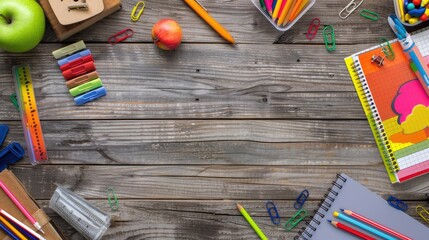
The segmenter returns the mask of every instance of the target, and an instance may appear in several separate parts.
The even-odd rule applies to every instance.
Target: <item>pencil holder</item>
[[[423,28],[429,25],[429,20],[426,18],[429,17],[429,5],[427,0],[423,0],[420,2],[427,3],[423,6],[415,6],[412,1],[393,0],[395,12],[395,14],[407,30],[408,31],[415,31],[419,29]],[[408,10],[407,4],[413,4],[414,9]],[[404,4],[400,7],[401,2]]]
[[[311,9],[311,7],[315,4],[316,0],[309,0],[301,10],[296,16],[296,17],[289,22],[285,25],[278,25],[278,21],[277,20],[273,21],[272,16],[268,13],[268,9],[266,12],[261,5],[261,3],[265,1],[263,0],[251,0],[254,5],[266,18],[277,30],[282,31],[286,31],[290,29],[307,11]],[[292,12],[292,9],[288,10]],[[289,0],[287,1],[292,1],[293,0]],[[287,7],[287,2],[286,3],[285,7],[286,5]]]

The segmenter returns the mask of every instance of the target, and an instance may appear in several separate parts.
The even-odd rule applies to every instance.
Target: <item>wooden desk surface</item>
[[[379,37],[395,38],[385,20],[394,7],[391,0],[365,1],[358,10],[369,9],[383,16],[376,22],[364,19],[356,11],[346,20],[340,20],[338,13],[349,1],[321,0],[289,31],[283,34],[274,29],[249,0],[200,0],[214,17],[230,31],[238,43],[235,47],[226,43],[182,1],[164,1],[147,0],[144,15],[138,23],[130,22],[129,15],[136,1],[124,0],[122,10],[62,43],[57,42],[52,30],[48,28],[43,43],[31,52],[24,54],[0,53],[0,122],[11,126],[7,141],[24,142],[19,115],[7,98],[15,91],[11,76],[11,65],[28,62],[32,69],[38,106],[49,153],[50,164],[32,167],[27,158],[10,167],[69,239],[81,239],[80,235],[46,206],[57,184],[68,187],[112,215],[112,223],[103,239],[223,239],[246,240],[258,238],[235,208],[235,202],[242,203],[270,239],[292,239],[298,229],[288,232],[270,222],[265,206],[265,200],[274,200],[283,218],[290,218],[295,212],[293,205],[298,194],[304,189],[309,189],[310,199],[304,207],[310,212],[316,208],[337,173],[344,172],[385,198],[392,194],[409,204],[409,214],[420,220],[414,209],[419,203],[428,208],[424,193],[429,192],[429,175],[398,185],[391,185],[360,104],[343,61],[344,57],[377,44]],[[51,51],[82,38],[93,53],[98,71],[108,92],[108,96],[79,108],[74,105]],[[151,42],[150,32],[154,22],[165,17],[175,18],[183,27],[184,43],[177,51],[165,52],[157,49]],[[314,40],[308,41],[305,36],[310,20],[318,16],[322,23],[334,25],[338,49],[331,53],[326,51],[320,30]],[[135,36],[122,44],[112,46],[106,43],[109,36],[127,27],[135,31]],[[121,210],[112,213],[107,203],[106,188],[115,187]]]

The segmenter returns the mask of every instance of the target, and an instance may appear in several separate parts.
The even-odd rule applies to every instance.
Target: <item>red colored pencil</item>
[[[354,218],[372,226],[387,233],[400,239],[401,240],[412,240],[412,238],[410,238],[389,228],[378,223],[354,212],[350,210],[347,210],[341,209],[341,211],[350,216]]]
[[[376,238],[374,238],[358,231],[341,223],[334,221],[328,220],[333,226],[347,232],[352,234],[362,239],[367,240],[376,240]]]

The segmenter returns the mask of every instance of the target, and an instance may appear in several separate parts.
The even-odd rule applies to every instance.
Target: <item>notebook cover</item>
[[[419,222],[405,213],[390,206],[385,200],[345,174],[341,174],[334,183],[326,198],[322,203],[321,207],[315,215],[312,220],[302,234],[296,239],[301,240],[315,240],[338,239],[358,240],[359,238],[337,229],[330,224],[327,220],[337,221],[349,226],[351,225],[332,216],[334,211],[340,211],[340,208],[353,211],[415,240],[420,240],[427,239],[429,235],[429,228]],[[364,233],[373,236],[366,232]]]
[[[390,178],[392,183],[405,181],[429,172],[429,122],[424,119],[429,119],[429,98],[425,93],[423,88],[418,81],[415,74],[411,69],[408,55],[404,54],[401,46],[396,41],[391,44],[396,57],[392,62],[386,59],[383,66],[371,63],[371,58],[375,55],[384,56],[380,47],[371,48],[345,59],[347,65],[354,84],[366,114]],[[429,35],[428,30],[417,34],[412,34],[413,38],[428,63],[429,61],[429,45],[426,40]],[[358,68],[357,75],[350,66],[354,64]],[[368,88],[365,92],[360,91],[363,85]],[[374,121],[374,117],[379,113],[379,121]],[[371,112],[371,106],[375,107],[375,112]],[[367,100],[362,100],[362,94]]]
[[[52,240],[59,240],[63,239],[57,232],[53,225],[51,224],[50,219],[28,194],[22,184],[10,170],[4,169],[0,174],[0,180],[5,184],[21,203],[39,223],[45,233],[43,236],[47,239]],[[4,192],[4,191],[0,189],[1,208],[29,227],[36,231],[35,228]],[[8,236],[0,230],[0,239],[4,239]]]
[[[69,25],[61,25],[55,15],[52,9],[48,0],[38,0],[43,9],[58,39],[62,41],[79,32],[87,28],[102,19],[113,13],[121,8],[121,0],[104,0],[104,10],[99,14],[93,17],[81,22]]]

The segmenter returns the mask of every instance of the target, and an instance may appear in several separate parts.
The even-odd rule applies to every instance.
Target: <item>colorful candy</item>
[[[401,19],[402,19],[406,22],[413,25],[419,23],[420,21],[423,22],[428,20],[429,16],[429,0],[404,0],[404,10],[405,10],[404,14]]]

